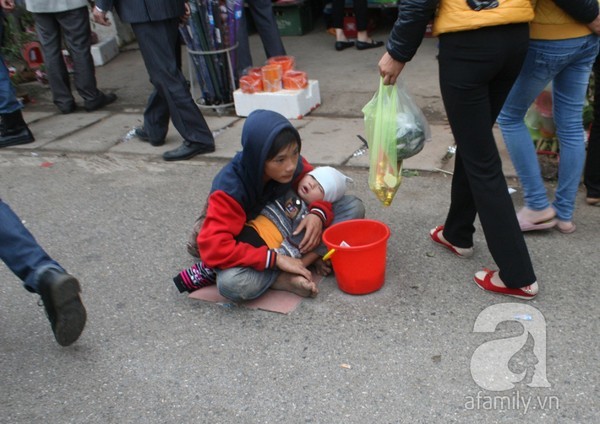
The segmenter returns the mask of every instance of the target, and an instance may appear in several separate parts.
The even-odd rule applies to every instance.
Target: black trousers
[[[588,142],[587,153],[584,174],[584,181],[587,191],[587,197],[600,198],[600,54],[599,54],[594,65],[595,86],[594,97],[594,109],[593,122]]]
[[[177,56],[181,54],[181,46],[179,42],[178,18],[166,20],[131,24],[133,30],[136,36],[145,65],[154,89],[149,98],[144,113],[144,128],[152,141],[164,139],[168,131],[170,118],[177,130],[184,139],[189,142],[207,145],[214,145],[214,138],[200,110],[191,95],[185,78],[178,66]]]
[[[353,9],[356,20],[357,31],[366,31],[368,22],[367,18],[368,8],[368,0],[353,0]],[[332,24],[334,28],[343,28],[343,24],[345,4],[345,0],[333,0],[332,5]]]
[[[247,0],[246,2],[257,31],[261,39],[265,54],[267,58],[287,55],[277,26],[277,22],[274,14],[271,0]],[[250,50],[247,26],[246,10],[244,10],[242,16],[238,32],[237,63],[236,69],[239,77],[246,68],[253,66],[253,62]]]
[[[500,277],[508,287],[519,288],[533,283],[536,279],[529,254],[520,228],[502,169],[501,161],[492,130],[493,125],[520,70],[527,51],[529,35],[527,24],[515,24],[444,34],[439,38],[439,74],[441,91],[448,118],[457,146],[451,192],[451,205],[445,223],[444,236],[451,243],[459,247],[469,247],[473,246],[474,220],[478,214],[490,252],[499,269]]]

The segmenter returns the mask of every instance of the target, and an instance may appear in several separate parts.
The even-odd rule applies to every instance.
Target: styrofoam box
[[[115,57],[119,52],[119,48],[115,36],[112,36],[101,41],[91,46],[91,52],[95,66],[101,66],[107,63]]]
[[[309,113],[320,105],[320,94],[318,80],[309,80],[308,85],[305,89],[299,90],[281,90],[276,92],[244,93],[239,89],[233,92],[236,115],[246,117],[253,111],[259,109],[264,109],[277,112],[289,119],[302,119],[303,116]]]

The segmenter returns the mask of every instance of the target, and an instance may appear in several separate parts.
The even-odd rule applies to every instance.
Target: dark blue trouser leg
[[[0,200],[0,257],[14,274],[23,281],[26,289],[32,292],[38,292],[38,280],[40,275],[47,269],[52,268],[63,270],[61,266],[47,254],[23,224],[20,219],[7,204]]]

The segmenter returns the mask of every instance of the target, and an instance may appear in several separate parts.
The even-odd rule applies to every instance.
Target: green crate
[[[273,9],[276,19],[280,35],[285,36],[293,36],[302,35],[313,29],[314,23],[312,17],[312,11],[308,4],[302,0],[281,4],[273,3]]]

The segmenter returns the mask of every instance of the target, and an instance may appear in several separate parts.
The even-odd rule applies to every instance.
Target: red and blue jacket
[[[202,261],[209,267],[225,269],[235,267],[250,267],[260,271],[275,267],[277,253],[266,246],[257,247],[236,240],[247,221],[256,217],[267,202],[275,200],[291,189],[296,190],[298,183],[303,176],[314,168],[300,155],[292,183],[283,184],[273,181],[263,182],[264,169],[267,155],[275,138],[284,130],[297,131],[286,118],[274,111],[258,110],[251,113],[246,120],[242,133],[242,151],[237,153],[234,157],[215,177],[208,200],[205,220],[198,235],[197,241]],[[322,219],[324,227],[329,225],[333,218],[332,206],[330,202],[318,201],[309,205],[309,211]]]

